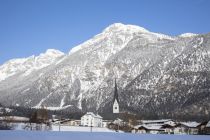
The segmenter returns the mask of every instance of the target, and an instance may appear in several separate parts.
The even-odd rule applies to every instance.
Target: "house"
[[[74,120],[75,124],[75,126],[80,126],[81,124],[81,120]]]
[[[209,136],[210,132],[210,122],[209,120],[203,129],[203,133],[205,134],[208,134]]]
[[[164,124],[160,127],[164,130],[165,135],[166,134],[173,134],[174,132],[174,126],[176,125]]]
[[[174,129],[174,127],[176,124],[173,120],[169,119],[165,119],[163,120],[142,120],[140,121],[140,125],[135,126],[133,130],[132,129],[132,133],[147,133],[156,134],[161,133],[172,134]]]
[[[147,133],[154,134],[159,134],[164,132],[164,129],[160,128],[163,126],[159,125],[148,125],[146,126],[147,132]]]
[[[123,120],[122,120],[118,118],[113,121],[114,124],[122,126],[123,124]]]
[[[163,126],[159,125],[138,125],[134,127],[134,129],[130,132],[134,133],[138,133],[142,134],[146,133],[155,134],[159,134],[164,132],[164,129],[160,128]]]
[[[174,134],[187,134],[187,131],[188,127],[180,123],[178,123],[178,124],[174,126]]]
[[[84,116],[81,117],[81,125],[84,126],[98,127],[102,127],[103,123],[102,122],[102,117],[101,116],[97,114],[95,116],[95,114],[91,112],[87,112]]]
[[[124,124],[123,120],[122,120],[118,118],[113,121],[108,123],[107,126],[110,130],[111,129],[118,131],[118,130],[123,128]]]
[[[192,135],[203,134],[210,134],[210,122],[207,123],[207,122],[200,123],[196,122],[180,122],[178,123],[172,120],[141,120],[140,123],[141,124],[134,127],[133,126],[132,133],[145,133],[156,134],[160,133],[169,134],[188,134]]]
[[[108,127],[108,123],[109,124],[113,121],[111,120],[103,120],[103,122],[102,123],[104,124],[101,126],[105,128]]]
[[[120,126],[112,122],[110,123],[108,123],[107,127],[110,129],[117,131],[120,129]]]
[[[199,128],[198,133],[199,134],[206,134],[204,130],[205,129],[207,124],[208,124],[208,121],[205,121],[201,122],[198,126],[198,130]]]
[[[78,120],[69,119],[61,121],[61,124],[73,126],[79,126],[81,122],[81,120]]]
[[[147,131],[146,127],[145,127],[142,125],[138,125],[134,127],[134,130],[133,128],[131,132],[134,133],[144,134],[148,132]]]
[[[180,122],[182,123],[178,123],[175,127],[174,125],[174,134],[190,134],[195,135],[199,133],[199,127],[200,123],[194,122]]]
[[[52,115],[52,122],[56,122],[57,121],[61,119],[56,115]]]
[[[198,134],[199,130],[199,127],[200,123],[194,122],[184,122],[186,123],[181,123],[184,125],[188,127],[187,132],[187,134],[191,134],[194,135]]]

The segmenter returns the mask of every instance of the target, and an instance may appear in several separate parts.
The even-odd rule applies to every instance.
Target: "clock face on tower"
[[[119,104],[117,100],[117,99],[114,100],[113,109],[113,113],[119,113]]]

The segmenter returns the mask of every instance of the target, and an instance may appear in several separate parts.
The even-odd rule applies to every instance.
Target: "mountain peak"
[[[115,40],[115,38],[124,36],[124,38],[122,39],[124,42],[126,37],[127,41],[128,41],[131,36],[133,36],[133,33],[139,33],[137,32],[146,33],[151,33],[149,31],[141,27],[134,25],[127,25],[120,23],[114,23],[105,28],[103,31],[87,41],[75,47],[70,50],[69,54],[71,54],[78,51],[79,50],[92,46],[90,45],[98,41],[100,41],[99,42],[105,38],[107,38]],[[112,46],[110,45],[115,43],[111,42],[108,43],[110,43],[109,46]],[[123,43],[127,44],[125,42]],[[114,46],[116,46],[115,44]]]
[[[130,24],[125,25],[127,24],[117,23],[115,23],[110,25],[106,28],[105,28],[104,32],[108,32],[119,31],[125,31],[140,32],[149,32],[149,31],[142,27],[134,25],[128,25]]]
[[[48,55],[57,55],[55,56],[60,55],[64,55],[64,53],[58,50],[53,49],[49,49],[47,50],[46,50],[45,54]]]

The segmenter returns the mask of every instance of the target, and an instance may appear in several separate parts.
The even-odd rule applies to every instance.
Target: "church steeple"
[[[114,94],[113,107],[113,113],[119,113],[119,104],[118,93],[116,80],[115,78],[115,85]]]
[[[114,97],[114,102],[116,99],[119,104],[118,93],[117,86],[116,79],[115,77],[115,84]]]

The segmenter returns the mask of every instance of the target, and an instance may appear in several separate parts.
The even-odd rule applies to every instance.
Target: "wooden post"
[[[92,126],[93,128],[92,123],[92,118],[91,121],[90,132],[92,132]]]

